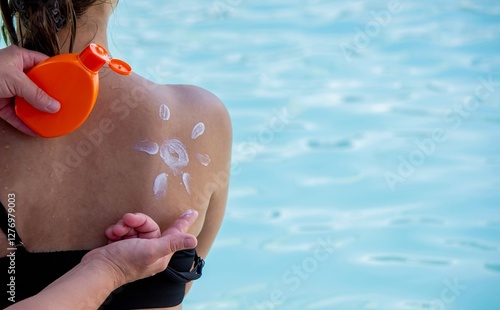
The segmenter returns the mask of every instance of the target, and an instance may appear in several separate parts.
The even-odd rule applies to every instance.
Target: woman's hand
[[[116,224],[110,227],[106,231],[106,235],[111,243],[107,245],[91,251],[82,259],[83,263],[93,260],[101,261],[115,274],[119,285],[147,277],[151,276],[166,269],[167,266],[174,252],[181,250],[195,248],[197,244],[197,239],[192,235],[186,233],[199,214],[195,211],[188,211],[174,222],[170,228],[160,235],[160,230],[157,224],[149,217],[143,214],[138,213],[134,214],[127,214]]]
[[[0,117],[25,134],[36,136],[36,134],[30,129],[16,116],[12,102],[12,97],[17,96],[22,97],[36,108],[42,111],[53,113],[57,112],[60,108],[60,104],[55,100],[50,97],[38,87],[27,77],[25,73],[38,63],[48,58],[48,56],[38,52],[28,50],[12,45],[8,47],[0,50]]]

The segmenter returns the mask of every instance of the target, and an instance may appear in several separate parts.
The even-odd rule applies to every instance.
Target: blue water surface
[[[207,262],[204,277],[196,283],[185,301],[185,309],[500,309],[500,3],[496,1],[427,1],[239,0],[121,1],[110,26],[111,52],[131,63],[137,72],[157,82],[197,84],[217,94],[228,107],[234,126],[233,173],[225,221]]]
[[[136,72],[157,82],[196,84],[216,93],[226,105],[232,118],[234,134],[233,172],[225,220],[207,262],[203,278],[196,282],[185,301],[185,309],[411,309],[500,309],[500,2],[492,0],[412,0],[390,1],[290,0],[225,0],[143,1],[121,0],[109,27],[111,54],[129,62]]]

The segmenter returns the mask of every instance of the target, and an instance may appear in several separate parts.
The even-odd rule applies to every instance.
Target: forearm
[[[48,286],[38,294],[15,304],[7,309],[11,310],[24,309],[43,309],[51,310],[64,309],[79,310],[98,309],[111,292],[123,284],[117,275],[105,263],[94,260],[83,262],[78,265]]]

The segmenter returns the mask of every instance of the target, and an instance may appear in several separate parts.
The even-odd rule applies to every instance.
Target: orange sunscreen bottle
[[[48,138],[63,136],[75,130],[82,125],[92,111],[98,95],[99,83],[98,71],[107,63],[112,70],[123,75],[131,75],[131,67],[126,63],[117,59],[110,59],[108,52],[102,46],[92,43],[85,48],[79,55],[75,53],[58,55],[47,59],[34,67],[27,73],[28,77],[51,97],[60,102],[62,108],[56,113],[43,112],[34,108],[21,97],[15,97],[15,110],[18,117],[31,129],[41,137]]]

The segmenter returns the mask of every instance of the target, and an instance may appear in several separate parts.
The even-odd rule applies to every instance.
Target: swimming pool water
[[[204,278],[196,284],[185,302],[186,309],[500,309],[500,222],[499,201],[500,75],[500,4],[495,1],[399,1],[400,7],[384,1],[184,1],[180,4],[124,1],[118,10],[111,31],[118,50],[148,77],[167,83],[196,83],[214,92],[227,104],[234,126],[233,175],[226,219],[208,261]]]
[[[144,1],[121,0],[110,26],[111,53],[129,62],[137,72],[157,82],[198,84],[217,94],[227,104],[234,126],[233,173],[225,221],[206,264],[204,277],[194,285],[184,304],[187,309],[500,309],[500,56],[500,3],[496,1],[443,1],[417,0],[385,1],[285,0]]]

